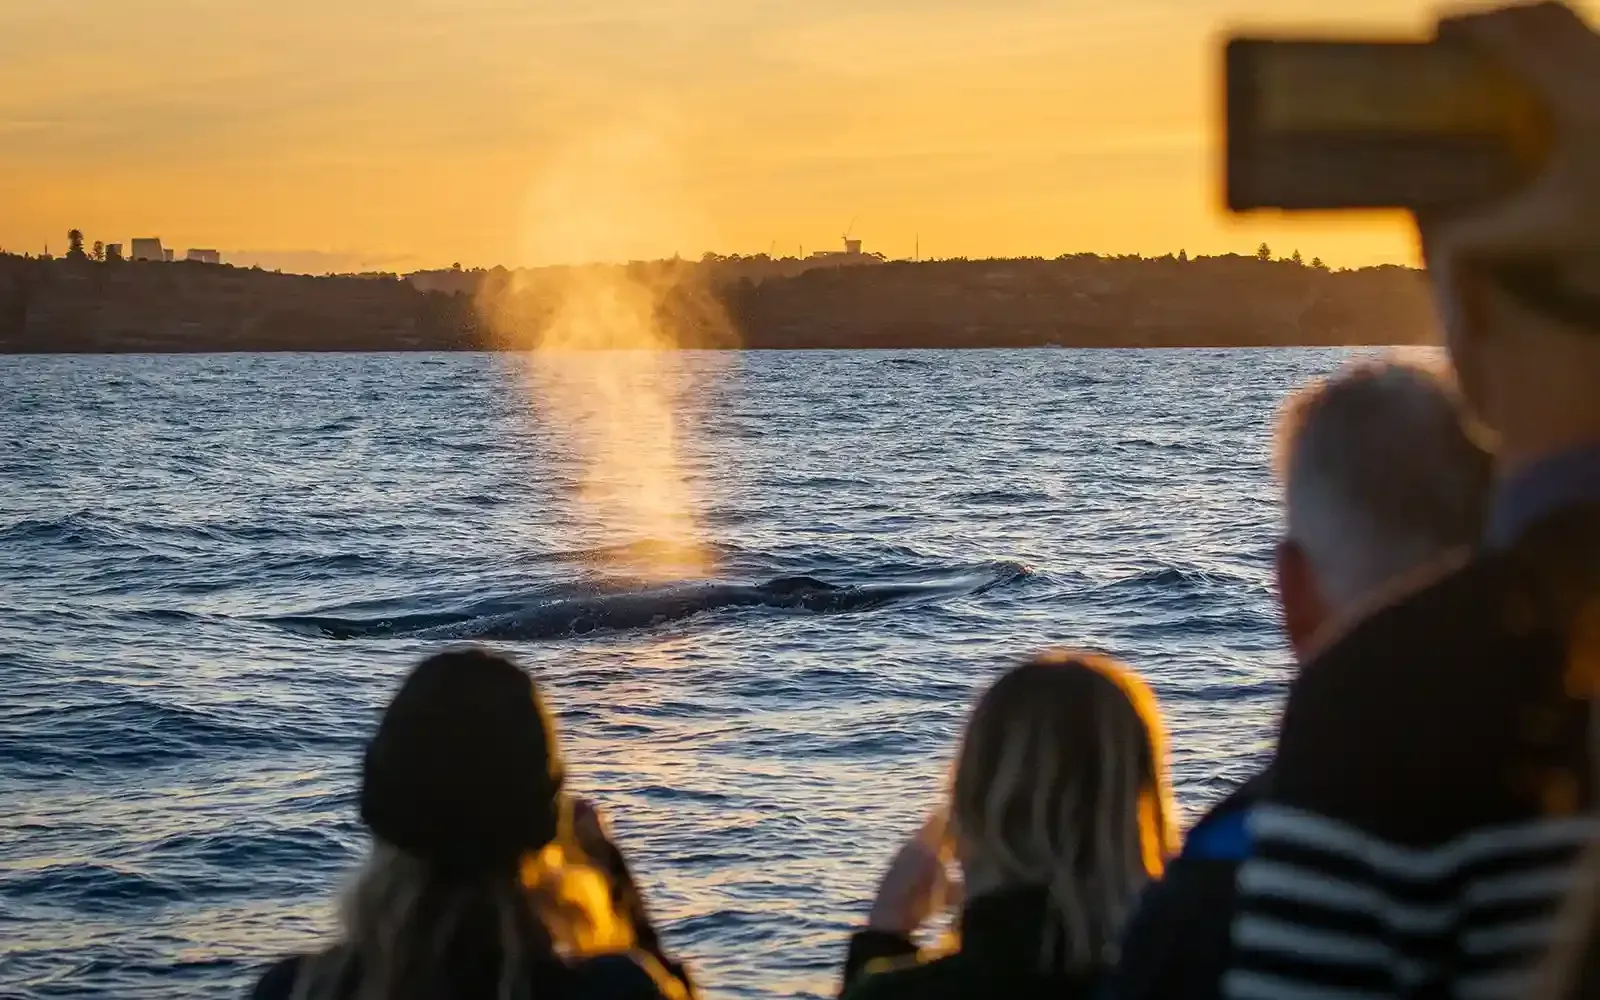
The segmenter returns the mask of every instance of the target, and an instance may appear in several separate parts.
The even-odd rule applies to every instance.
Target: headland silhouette
[[[1421,271],[1393,265],[1343,270],[1276,257],[1264,246],[1257,255],[1138,257],[1081,253],[1052,258],[892,261],[859,252],[784,258],[756,255],[528,269],[481,269],[315,276],[279,273],[200,260],[98,260],[88,254],[49,259],[0,254],[0,353],[70,353],[338,351],[463,351],[504,349],[505,341],[492,335],[486,314],[541,315],[561,283],[586,272],[616,272],[665,290],[659,306],[690,327],[685,346],[746,349],[1369,345],[1435,343],[1435,325]]]

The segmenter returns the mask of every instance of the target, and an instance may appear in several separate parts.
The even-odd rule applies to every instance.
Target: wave
[[[796,613],[833,614],[981,594],[1033,574],[1031,568],[1015,562],[996,562],[908,579],[838,585],[810,576],[780,576],[758,584],[698,583],[550,599],[503,598],[454,610],[364,618],[349,618],[323,614],[279,616],[257,620],[298,633],[335,639],[536,640],[651,627],[725,609],[769,609]]]
[[[992,489],[972,491],[948,495],[944,499],[947,503],[977,506],[994,506],[1011,507],[1034,503],[1047,503],[1054,499],[1050,493],[1040,490],[1020,490]]]
[[[1139,614],[1118,632],[1125,641],[1140,642],[1179,639],[1186,641],[1204,639],[1275,637],[1279,634],[1279,623],[1275,615],[1250,606],[1211,606],[1201,601],[1165,612],[1146,612]]]
[[[1161,566],[1112,581],[1103,585],[1103,589],[1109,591],[1133,591],[1175,593],[1199,593],[1223,587],[1236,586],[1255,586],[1252,582],[1234,575],[1177,566]]]
[[[49,542],[71,545],[82,545],[118,541],[114,528],[105,520],[86,510],[77,510],[51,518],[27,517],[0,528],[0,543]]]
[[[301,722],[289,721],[270,712],[218,712],[123,695],[118,700],[55,706],[36,706],[5,713],[0,738],[0,764],[31,772],[82,773],[84,768],[146,767],[171,761],[214,756],[221,752],[256,752],[280,754],[302,749],[345,745],[348,738]]]
[[[263,824],[249,828],[232,828],[203,831],[176,831],[146,843],[146,849],[150,856],[184,862],[197,862],[230,871],[245,869],[252,864],[268,864],[294,870],[314,871],[333,863],[341,863],[352,842],[359,839],[360,833],[352,819],[339,823],[280,826]]]
[[[317,434],[334,433],[353,430],[361,426],[363,419],[360,415],[348,414],[337,418],[311,429],[310,433]]]
[[[1120,442],[1122,446],[1133,449],[1152,450],[1200,454],[1207,450],[1195,442],[1184,440],[1174,440],[1162,441],[1144,437],[1129,437]]]
[[[184,624],[205,621],[209,616],[178,609],[156,608],[137,608],[119,612],[119,617],[129,620],[151,622],[159,624]]]
[[[219,543],[245,545],[291,537],[292,533],[281,526],[268,524],[167,524],[127,520],[81,508],[52,517],[25,517],[0,527],[0,544],[53,544],[88,547],[94,546],[150,549],[152,544],[168,544],[186,549]]]
[[[272,574],[280,574],[292,570],[302,575],[360,568],[380,565],[386,562],[383,558],[364,553],[292,553],[276,554],[260,564],[260,571]]]
[[[7,896],[22,899],[38,897],[71,899],[77,906],[97,910],[105,908],[136,907],[153,900],[176,901],[186,898],[182,887],[171,881],[137,869],[106,863],[87,861],[73,861],[46,865],[19,873],[1,881]]]

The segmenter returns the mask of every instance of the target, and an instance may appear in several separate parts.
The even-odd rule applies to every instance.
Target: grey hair
[[[1290,397],[1280,410],[1276,430],[1275,463],[1286,507],[1287,537],[1303,549],[1326,599],[1338,610],[1346,610],[1383,586],[1479,539],[1485,520],[1492,476],[1491,458],[1468,421],[1457,388],[1442,364],[1390,356],[1349,362],[1331,377],[1315,379]]]

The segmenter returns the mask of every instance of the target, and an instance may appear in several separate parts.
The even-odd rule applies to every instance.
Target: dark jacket
[[[1269,791],[1252,811],[1250,857],[1241,868],[1225,994],[1239,1000],[1291,1000],[1326,995],[1520,997],[1548,945],[1578,855],[1593,833],[1587,705],[1600,672],[1600,510],[1580,508],[1542,521],[1507,550],[1493,550],[1361,621],[1302,667],[1290,690]]]
[[[1047,894],[1043,889],[1025,888],[984,895],[970,901],[961,913],[961,950],[925,961],[912,941],[895,934],[869,930],[856,933],[851,940],[844,976],[843,1000],[1013,1000],[1076,1000],[1092,996],[1101,979],[1101,974],[1049,975],[1039,971],[1040,950],[1046,925]]]
[[[695,995],[680,966],[666,965],[646,952],[606,955],[568,964],[553,958],[535,968],[527,996],[540,1000],[685,1000]],[[251,992],[251,1000],[290,1000],[298,974],[307,958],[297,955],[279,962],[268,969]],[[498,982],[490,964],[464,971],[445,986],[441,995],[449,1000],[491,1000],[498,996]],[[359,971],[345,978],[339,996],[353,998],[359,985]]]
[[[1146,888],[1125,930],[1119,962],[1111,978],[1111,997],[1121,1000],[1213,1000],[1220,995],[1220,979],[1228,964],[1237,872],[1250,851],[1249,810],[1266,787],[1268,776],[1265,772],[1247,781],[1214,807],[1188,832],[1182,853],[1169,863],[1162,879]]]

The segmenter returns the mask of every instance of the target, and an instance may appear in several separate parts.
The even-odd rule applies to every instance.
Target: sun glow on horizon
[[[552,151],[580,146],[599,123],[648,117],[668,123],[677,153],[675,192],[698,210],[682,227],[643,227],[609,243],[605,261],[832,249],[851,218],[867,248],[895,257],[1054,256],[1063,252],[1247,254],[1262,240],[1340,265],[1414,261],[1410,235],[1400,218],[1343,222],[1227,218],[1217,206],[1214,139],[1216,34],[1227,25],[1313,23],[1378,30],[1420,28],[1433,0],[1145,0],[1110,5],[1089,0],[778,0],[754,5],[711,0],[601,0],[581,8],[551,0],[419,0],[398,10],[371,0],[226,5],[188,0],[84,0],[71,4],[0,4],[0,248],[33,253],[62,246],[69,227],[110,243],[158,235],[171,247],[218,247],[234,260],[309,271],[583,263],[570,246],[530,243],[513,206]]]

